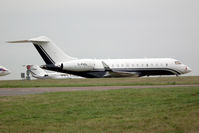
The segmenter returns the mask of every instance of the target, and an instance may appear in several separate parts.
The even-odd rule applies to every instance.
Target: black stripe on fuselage
[[[114,73],[114,71],[129,72],[136,72],[140,75],[138,76],[148,76],[152,75],[150,76],[161,75],[180,75],[181,73],[173,69],[169,68],[129,68],[125,69],[121,68],[116,68],[118,69],[112,69]],[[71,71],[63,70],[58,67],[52,66],[46,67],[47,70],[51,70],[65,73],[72,74],[88,78],[103,78],[106,73],[107,72],[103,69],[94,70],[90,71],[80,72]]]
[[[33,44],[41,56],[47,65],[48,64],[55,64],[55,63],[52,59],[51,57],[50,59],[50,57],[44,49],[40,46],[36,44]]]
[[[147,75],[147,73],[157,73],[158,76],[159,72],[161,75],[161,72],[170,73],[169,75],[173,74],[174,75],[179,75],[183,73],[181,72],[180,72],[174,69],[170,68],[112,68],[110,69],[114,72],[115,71],[119,72],[117,71],[126,72],[141,72],[145,75]],[[96,69],[93,71],[104,71],[104,69]],[[165,74],[163,73],[162,73],[163,75]]]
[[[118,71],[131,72],[145,72],[145,74],[148,70],[150,72],[151,71],[155,72],[155,71],[159,72],[158,71],[160,72],[163,71],[167,71],[174,74],[175,76],[176,74],[179,75],[182,73],[174,69],[170,68],[117,68],[113,69],[115,68],[111,69],[114,71],[114,70]]]
[[[31,74],[36,75],[33,71],[30,70]]]

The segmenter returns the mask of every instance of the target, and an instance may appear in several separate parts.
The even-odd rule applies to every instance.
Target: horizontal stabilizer
[[[7,41],[7,43],[25,43],[32,42],[30,43],[38,42],[45,43],[49,42],[49,39],[47,37],[43,36],[41,36],[41,37],[29,39],[28,40],[24,40],[12,41]]]

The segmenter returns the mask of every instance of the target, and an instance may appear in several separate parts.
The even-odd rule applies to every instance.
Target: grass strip
[[[5,133],[48,133],[58,132],[75,133],[73,132],[80,133],[107,132],[122,133],[120,132],[130,133],[134,132],[139,133],[194,133],[199,132],[199,87],[180,87],[176,88],[159,88],[137,89],[121,89],[117,90],[95,91],[60,92],[32,95],[4,97],[0,97],[0,132]]]

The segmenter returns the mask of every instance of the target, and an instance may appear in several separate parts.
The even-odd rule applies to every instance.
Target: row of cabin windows
[[[168,63],[165,64],[125,64],[127,65],[122,64],[118,64],[114,65],[115,64],[110,65],[113,67],[111,68],[118,67],[152,67],[156,66],[154,67],[162,66],[160,67],[165,66],[167,67],[168,65]]]

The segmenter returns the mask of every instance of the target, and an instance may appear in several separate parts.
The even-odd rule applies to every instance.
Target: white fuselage
[[[9,70],[2,66],[0,66],[0,76],[4,76],[10,74]]]
[[[43,79],[62,79],[75,78],[75,76],[71,76],[71,75],[65,73],[53,72],[49,72],[45,71],[38,66],[36,65],[28,65],[26,66],[27,70],[27,73],[31,73],[31,74],[34,78]]]
[[[71,77],[67,74],[53,73],[47,73],[43,75],[37,75],[33,74],[31,75],[35,78],[42,79],[67,79]]]
[[[143,75],[143,76],[148,75],[164,75],[164,73],[162,74],[160,73],[164,71],[166,75],[166,72],[171,73],[167,75],[178,75],[187,73],[191,71],[191,69],[187,66],[174,59],[168,58],[144,58],[142,59],[83,59],[75,60],[64,63],[63,64],[63,70],[83,72],[84,71],[104,71],[105,69],[105,67],[102,62],[103,62],[112,70],[123,72],[127,72],[131,73],[134,72]],[[151,73],[149,72],[154,71]]]
[[[81,77],[68,74],[60,73],[57,72],[53,73],[48,73],[44,75],[31,75],[35,78],[40,79],[79,79],[84,77]]]

